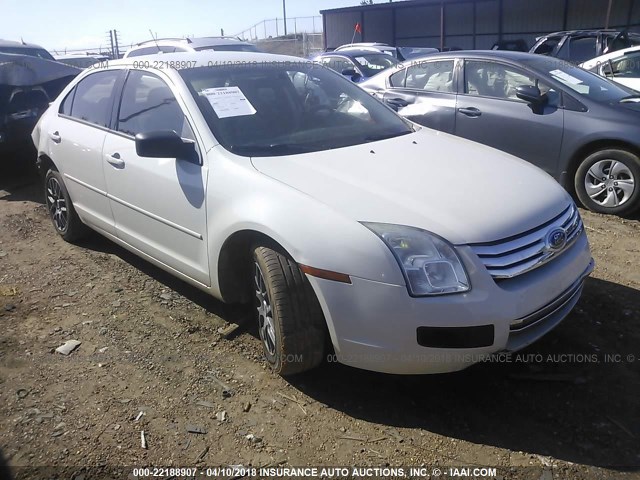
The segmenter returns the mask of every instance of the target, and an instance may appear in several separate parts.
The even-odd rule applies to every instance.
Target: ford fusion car
[[[580,215],[569,195],[544,171],[502,152],[407,122],[366,92],[329,69],[301,59],[263,54],[199,52],[148,57],[150,61],[116,60],[103,69],[84,71],[53,103],[32,133],[45,179],[46,204],[56,232],[69,242],[80,238],[90,228],[189,283],[226,302],[254,302],[254,313],[266,359],[274,371],[286,376],[317,366],[332,349],[338,361],[363,369],[402,374],[447,372],[461,369],[495,352],[520,350],[561,323],[576,304],[593,263]]]
[[[636,91],[615,83],[558,59],[521,52],[493,51],[462,51],[431,55],[411,61],[384,72],[360,86],[388,104],[400,114],[417,123],[494,147],[531,162],[546,171],[570,192],[574,192],[585,207],[596,212],[623,215],[631,214],[640,207],[640,97]]]

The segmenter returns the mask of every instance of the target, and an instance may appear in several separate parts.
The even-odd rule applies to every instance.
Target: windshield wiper
[[[262,145],[236,145],[229,147],[232,152],[240,154],[266,156],[270,156],[305,153],[315,150],[314,148],[302,145],[290,144],[266,144]]]
[[[376,141],[392,138],[412,133],[412,130],[407,130],[409,131],[401,132],[387,133],[367,136],[364,140],[367,142],[371,142]]]

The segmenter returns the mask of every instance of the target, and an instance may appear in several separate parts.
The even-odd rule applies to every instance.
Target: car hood
[[[490,242],[521,233],[539,226],[562,212],[571,201],[569,196],[548,174],[526,162],[494,149],[440,132],[424,128],[413,134],[350,147],[298,155],[275,157],[252,157],[252,163],[257,170],[314,198],[355,221],[397,224],[418,227],[437,234],[456,244]]]

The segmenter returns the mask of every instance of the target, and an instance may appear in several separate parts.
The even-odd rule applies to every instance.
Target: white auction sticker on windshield
[[[220,119],[224,118],[253,115],[256,113],[256,110],[237,85],[230,87],[210,88],[201,90],[201,95],[205,96],[213,108],[216,114]]]
[[[559,70],[554,70],[550,72],[551,75],[557,78],[562,81],[564,80],[564,81],[574,85],[579,85],[583,83],[581,80],[563,71],[558,69]]]

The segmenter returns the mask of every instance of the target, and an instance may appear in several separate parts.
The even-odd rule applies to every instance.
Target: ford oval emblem
[[[547,233],[546,240],[546,245],[549,250],[554,250],[554,251],[562,249],[565,245],[567,240],[566,232],[560,228],[554,228]]]

